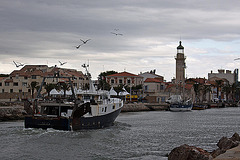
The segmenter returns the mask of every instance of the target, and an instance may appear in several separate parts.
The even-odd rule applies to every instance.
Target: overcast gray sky
[[[185,50],[187,68],[186,73],[188,78],[202,77],[206,77],[210,71],[217,72],[218,69],[228,69],[232,71],[240,66],[240,60],[234,61],[234,59],[239,58],[240,42],[240,0],[235,0],[133,0],[0,0],[0,73],[10,73],[16,69],[21,69],[14,66],[13,61],[29,64],[45,64],[49,66],[59,65],[58,61],[67,62],[63,67],[85,71],[81,66],[84,63],[90,63],[90,70],[95,80],[100,72],[112,70],[120,72],[125,71],[135,74],[156,69],[156,73],[163,76],[168,81],[175,76],[175,64],[176,48],[181,40]],[[81,43],[80,39],[86,40],[92,39],[78,49],[74,47]],[[124,34],[116,36],[110,32],[112,32]]]

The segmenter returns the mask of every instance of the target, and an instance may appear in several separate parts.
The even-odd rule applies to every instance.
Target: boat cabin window
[[[43,114],[52,115],[59,115],[59,107],[50,106],[46,106],[45,108],[44,106],[43,113]]]

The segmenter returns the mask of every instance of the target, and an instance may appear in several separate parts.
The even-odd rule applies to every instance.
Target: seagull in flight
[[[13,61],[13,63],[14,63],[16,67],[24,66],[24,64],[17,62]]]
[[[240,58],[235,58],[237,59],[233,59],[236,60],[240,60]]]
[[[60,61],[59,60],[60,65],[63,65],[67,63],[68,62],[63,62],[63,63]]]
[[[119,33],[111,32],[109,32],[117,36],[120,35],[122,36],[124,34]]]
[[[81,45],[80,43],[79,45],[75,46],[77,50],[78,49],[79,49]]]
[[[82,44],[85,44],[90,40],[92,39],[88,39],[84,41],[85,40],[79,39],[84,43]]]

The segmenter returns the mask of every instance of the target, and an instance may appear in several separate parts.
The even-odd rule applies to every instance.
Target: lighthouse
[[[184,83],[185,81],[185,70],[186,66],[185,61],[186,57],[184,55],[184,46],[183,48],[182,43],[180,40],[179,45],[177,48],[177,56],[175,57],[176,63],[176,83]]]

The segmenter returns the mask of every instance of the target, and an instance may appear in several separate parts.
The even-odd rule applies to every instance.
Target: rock
[[[182,145],[173,149],[170,153],[168,157],[168,160],[212,160],[212,156],[206,151],[200,148],[192,146],[190,146],[186,144],[185,144],[183,145]]]
[[[219,148],[215,150],[211,153],[211,156],[214,158],[221,154],[225,153],[227,151],[223,150],[222,150]]]
[[[240,137],[236,132],[231,138],[223,137],[221,138],[217,144],[217,145],[219,148],[215,150],[211,153],[212,157],[214,158],[220,155],[221,154],[225,153],[227,150],[238,146],[239,145]]]
[[[234,133],[234,134],[230,139],[235,142],[237,141],[240,142],[240,137],[238,133]]]
[[[230,139],[226,137],[222,137],[217,144],[217,145],[221,150],[225,150],[225,151],[234,147],[238,146],[238,142],[233,141]]]

